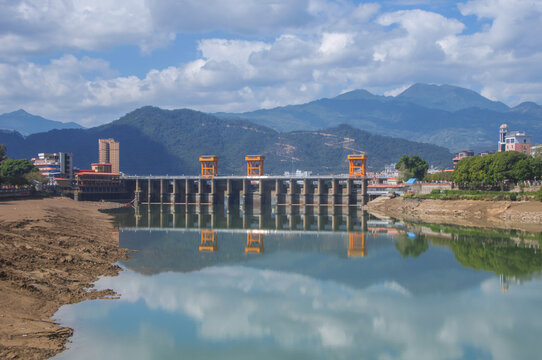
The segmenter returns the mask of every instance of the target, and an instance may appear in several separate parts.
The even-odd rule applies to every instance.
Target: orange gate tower
[[[246,154],[245,159],[247,162],[247,176],[263,176],[264,172],[264,164],[265,156],[261,155],[247,155]]]
[[[363,154],[352,154],[347,156],[347,157],[349,161],[349,176],[352,177],[365,177],[366,175],[366,167],[367,155]]]
[[[208,178],[212,177],[217,176],[218,166],[218,160],[219,160],[218,156],[214,155],[204,155],[199,157],[199,161],[201,162],[201,177],[205,177]]]

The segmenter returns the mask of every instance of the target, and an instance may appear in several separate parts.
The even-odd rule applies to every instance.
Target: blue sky
[[[116,2],[101,0],[66,0],[62,1],[0,0],[0,113],[21,109],[56,120],[75,121],[87,126],[109,122],[140,106],[153,105],[165,108],[191,108],[207,112],[224,111],[239,112],[305,102],[360,88],[379,94],[394,95],[416,82],[458,85],[481,92],[486,97],[514,105],[522,101],[542,102],[542,40],[538,35],[542,30],[542,0],[481,0],[459,1],[396,0],[382,1],[318,0],[205,0],[127,0]]]

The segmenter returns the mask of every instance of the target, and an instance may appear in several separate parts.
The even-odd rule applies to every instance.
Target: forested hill
[[[442,147],[372,134],[344,125],[321,131],[300,131],[283,133],[243,120],[223,120],[211,115],[191,110],[164,110],[153,107],[145,107],[136,110],[109,124],[89,129],[75,129],[57,130],[31,135],[25,138],[16,133],[0,132],[0,143],[6,144],[9,156],[13,158],[33,158],[40,152],[73,152],[75,167],[86,168],[98,160],[98,138],[113,138],[120,142],[120,166],[122,171],[128,174],[199,174],[198,156],[205,154],[217,154],[220,158],[218,171],[222,174],[243,174],[246,166],[244,159],[245,154],[264,154],[266,158],[265,173],[278,174],[295,169],[309,170],[316,174],[343,173],[347,171],[346,154],[364,150],[369,156],[368,167],[374,169],[381,169],[386,164],[397,162],[403,154],[417,154],[435,166],[450,167],[452,156],[448,150]]]
[[[487,150],[496,150],[499,128],[502,123],[508,123],[510,130],[522,130],[533,136],[533,142],[542,142],[542,108],[535,103],[523,103],[514,108],[510,108],[503,103],[492,101],[471,90],[448,85],[415,84],[396,97],[374,95],[364,90],[355,90],[333,98],[316,100],[305,104],[293,105],[243,113],[221,113],[216,115],[226,119],[235,118],[249,120],[269,127],[278,131],[315,130],[345,124],[373,133],[441,145],[455,151],[460,149],[471,148],[476,151]]]

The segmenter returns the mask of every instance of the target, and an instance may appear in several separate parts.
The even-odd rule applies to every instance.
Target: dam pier
[[[134,205],[145,204],[164,204],[207,205],[246,206],[257,207],[275,205],[349,206],[354,205],[364,205],[368,202],[367,185],[367,178],[353,178],[345,176],[314,176],[300,177],[278,176],[216,176],[208,178],[197,176],[123,176],[122,181],[128,194],[133,194]]]

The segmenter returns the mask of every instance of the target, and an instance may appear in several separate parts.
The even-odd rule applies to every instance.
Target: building
[[[82,169],[74,171],[75,185],[74,199],[79,200],[94,200],[94,201],[106,199],[112,200],[115,199],[122,199],[126,197],[126,193],[120,179],[120,173],[100,172],[93,170]]]
[[[99,139],[99,163],[106,164],[111,164],[111,172],[117,174],[120,172],[119,165],[119,142],[117,142],[113,139]]]
[[[62,152],[58,153],[39,153],[37,158],[30,159],[42,175],[48,178],[50,183],[54,184],[56,178],[62,178],[72,180],[73,178],[73,155],[70,153],[65,153]]]
[[[531,155],[534,157],[538,155],[542,155],[542,144],[538,144],[531,147]]]
[[[456,157],[461,158],[467,157],[471,157],[474,156],[474,151],[472,150],[461,150],[456,153]]]
[[[501,124],[500,129],[498,147],[498,152],[511,151],[516,151],[521,152],[527,154],[531,154],[531,136],[522,131],[509,131],[507,124]]]
[[[472,150],[461,150],[456,153],[454,158],[453,160],[453,164],[454,168],[455,168],[457,164],[461,159],[474,156],[474,151]]]
[[[480,152],[480,154],[478,155],[483,156],[491,155],[497,153],[493,150],[488,150]]]
[[[112,173],[112,164],[110,163],[92,163],[91,166],[92,171],[100,173]]]

